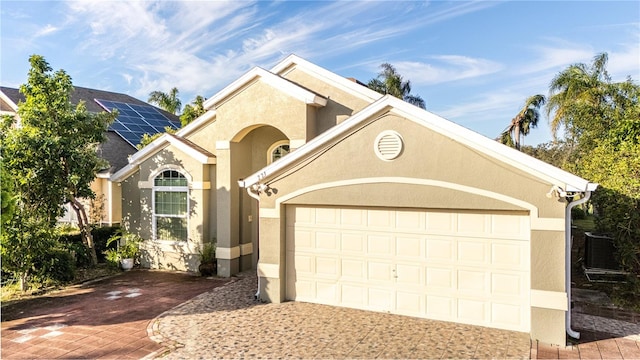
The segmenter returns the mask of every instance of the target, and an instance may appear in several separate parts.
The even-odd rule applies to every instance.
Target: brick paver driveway
[[[75,287],[51,295],[6,306],[2,310],[1,343],[1,359],[50,359],[54,358],[79,359],[109,358],[114,359],[139,359],[162,349],[161,345],[148,338],[147,329],[149,322],[165,311],[197,295],[227,283],[230,279],[208,279],[183,273],[156,271],[135,270],[89,284]]]
[[[528,359],[530,355],[530,340],[528,334],[453,323],[300,302],[288,302],[280,304],[262,304],[252,299],[256,288],[255,274],[243,273],[241,280],[199,296],[165,313],[153,323],[154,338],[173,350],[162,358],[175,359],[214,358],[236,359],[241,358],[322,358],[379,358],[396,359],[400,358],[423,359],[486,359],[495,358]]]

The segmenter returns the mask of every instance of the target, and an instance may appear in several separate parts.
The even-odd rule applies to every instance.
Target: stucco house
[[[136,147],[143,133],[153,135],[159,132],[164,132],[165,125],[175,128],[180,128],[180,121],[177,116],[150,105],[129,95],[120,93],[83,87],[74,87],[70,100],[74,106],[83,101],[86,107],[87,111],[95,113],[113,110],[114,106],[123,108],[127,110],[120,110],[119,116],[106,133],[106,141],[99,146],[98,153],[101,158],[107,161],[108,166],[97,173],[91,187],[96,195],[96,201],[85,201],[88,213],[93,214],[93,220],[104,225],[118,225],[121,220],[121,195],[119,185],[110,181],[110,176],[128,164],[128,158],[137,151]],[[16,127],[21,123],[17,112],[19,103],[25,100],[24,95],[16,88],[0,86],[0,115],[6,115],[13,116],[16,120]],[[163,117],[165,120],[154,127],[149,127],[144,117],[139,115],[152,113],[157,117]],[[58,220],[65,223],[77,223],[76,214],[67,203],[65,216]],[[138,113],[130,107],[135,107],[142,112]],[[136,131],[131,130],[134,126]],[[139,126],[144,126],[144,130]]]
[[[122,187],[123,224],[146,239],[144,266],[196,271],[199,248],[207,241],[217,241],[218,275],[227,276],[256,267],[259,276],[258,295],[260,299],[273,302],[292,300],[343,306],[527,332],[536,340],[565,345],[565,331],[576,337],[570,325],[570,208],[587,199],[597,185],[547,164],[395,98],[380,94],[291,54],[270,70],[254,68],[204,102],[206,113],[173,135],[165,134],[131,157],[128,165],[110,177]]]

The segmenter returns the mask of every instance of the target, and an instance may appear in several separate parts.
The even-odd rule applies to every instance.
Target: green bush
[[[91,265],[90,256],[88,251],[84,245],[81,236],[77,231],[60,234],[60,242],[66,245],[65,247],[75,252],[78,267],[86,267]],[[97,257],[99,263],[103,263],[107,261],[103,252],[108,249],[116,249],[116,244],[107,245],[109,238],[116,234],[120,228],[117,226],[104,226],[92,229],[92,234]]]
[[[67,249],[56,247],[48,250],[37,262],[36,267],[39,271],[36,275],[38,278],[52,280],[55,282],[64,283],[72,281],[75,277],[76,273],[76,268],[74,259],[71,253]]]
[[[580,207],[575,207],[571,209],[571,218],[574,220],[582,220],[586,219],[586,214],[584,210]]]

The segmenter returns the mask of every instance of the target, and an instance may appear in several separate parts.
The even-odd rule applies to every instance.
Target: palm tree
[[[551,80],[547,110],[547,115],[553,114],[550,124],[555,139],[559,128],[563,127],[570,140],[575,142],[585,128],[580,121],[584,119],[604,119],[602,112],[606,104],[611,80],[606,68],[608,57],[606,53],[602,53],[595,56],[590,66],[583,63],[574,64],[558,74]]]
[[[160,91],[154,91],[149,94],[148,102],[157,105],[166,111],[177,115],[180,111],[181,107],[181,102],[178,96],[178,89],[174,87],[168,94]]]
[[[543,106],[546,100],[544,96],[539,94],[530,97],[526,100],[525,104],[518,114],[512,119],[509,125],[501,134],[498,140],[502,143],[520,150],[523,137],[528,135],[531,129],[536,127],[540,118],[539,108]]]
[[[381,70],[376,78],[370,80],[367,86],[371,89],[383,94],[389,94],[400,99],[424,109],[426,108],[424,100],[420,96],[411,94],[411,85],[409,80],[405,80],[390,63],[384,63],[380,66]]]
[[[205,110],[203,106],[205,98],[199,95],[190,103],[186,105],[180,118],[182,127],[186,126],[188,124],[197,118],[201,115],[205,113]]]

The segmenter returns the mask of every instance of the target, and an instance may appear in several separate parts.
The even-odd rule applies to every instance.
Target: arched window
[[[268,162],[269,164],[283,157],[288,154],[289,154],[290,150],[290,146],[288,141],[279,141],[273,145],[269,148],[268,157]]]
[[[188,205],[188,188],[187,179],[180,172],[173,170],[166,170],[158,174],[154,179],[153,196],[153,225],[154,239],[159,240],[182,241],[186,241],[188,236],[187,227]]]

